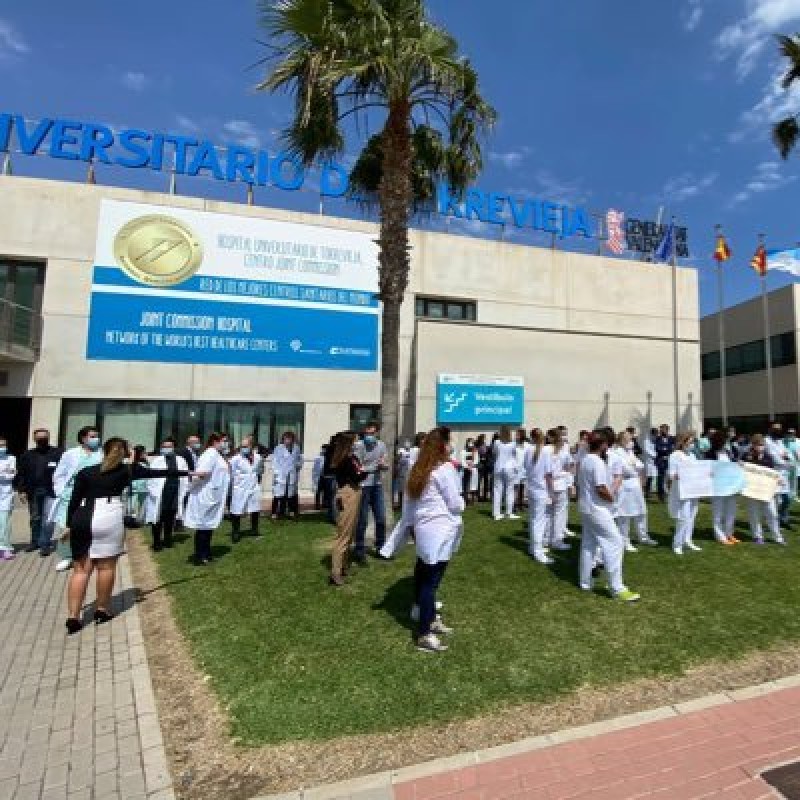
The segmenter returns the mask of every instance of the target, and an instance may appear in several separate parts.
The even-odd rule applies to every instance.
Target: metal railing
[[[41,313],[29,307],[14,303],[4,298],[0,298],[0,354],[31,361],[36,360],[40,351],[42,322]]]

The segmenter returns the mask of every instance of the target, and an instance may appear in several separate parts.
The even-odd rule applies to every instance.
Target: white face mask
[[[628,441],[625,446],[625,449],[629,451],[633,451],[634,449],[634,444],[632,441]]]

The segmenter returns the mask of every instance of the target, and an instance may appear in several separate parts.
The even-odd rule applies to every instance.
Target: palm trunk
[[[379,195],[380,206],[379,273],[380,298],[383,304],[381,346],[382,350],[381,395],[382,433],[390,453],[390,468],[384,475],[384,490],[387,497],[391,497],[394,457],[398,432],[399,388],[398,384],[399,366],[399,336],[400,312],[407,283],[410,264],[408,238],[409,211],[412,200],[411,170],[412,166],[412,151],[409,121],[411,109],[407,103],[396,103],[390,106],[389,114],[383,133],[383,161]],[[391,502],[387,507],[391,516]]]

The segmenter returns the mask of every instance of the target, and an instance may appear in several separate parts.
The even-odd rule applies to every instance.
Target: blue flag
[[[674,222],[671,222],[667,228],[661,241],[653,252],[653,257],[655,261],[669,262],[673,259],[675,252],[675,229]]]

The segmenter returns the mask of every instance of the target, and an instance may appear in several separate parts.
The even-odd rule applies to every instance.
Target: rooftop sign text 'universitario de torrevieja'
[[[0,118],[0,153],[10,151],[14,138],[20,153],[33,156],[39,154],[59,159],[155,170],[174,170],[176,175],[205,176],[221,181],[271,187],[289,191],[301,189],[306,179],[306,169],[291,153],[282,151],[272,154],[266,150],[235,144],[226,144],[220,148],[211,141],[191,136],[135,129],[115,130],[104,124],[52,118],[31,121],[20,115],[1,113]],[[438,185],[435,209],[440,215],[522,228],[530,228],[562,237],[580,236],[599,239],[602,234],[586,209],[538,199],[470,188],[461,199],[443,182]],[[341,198],[347,191],[348,171],[336,162],[325,162],[319,166],[320,195]]]

